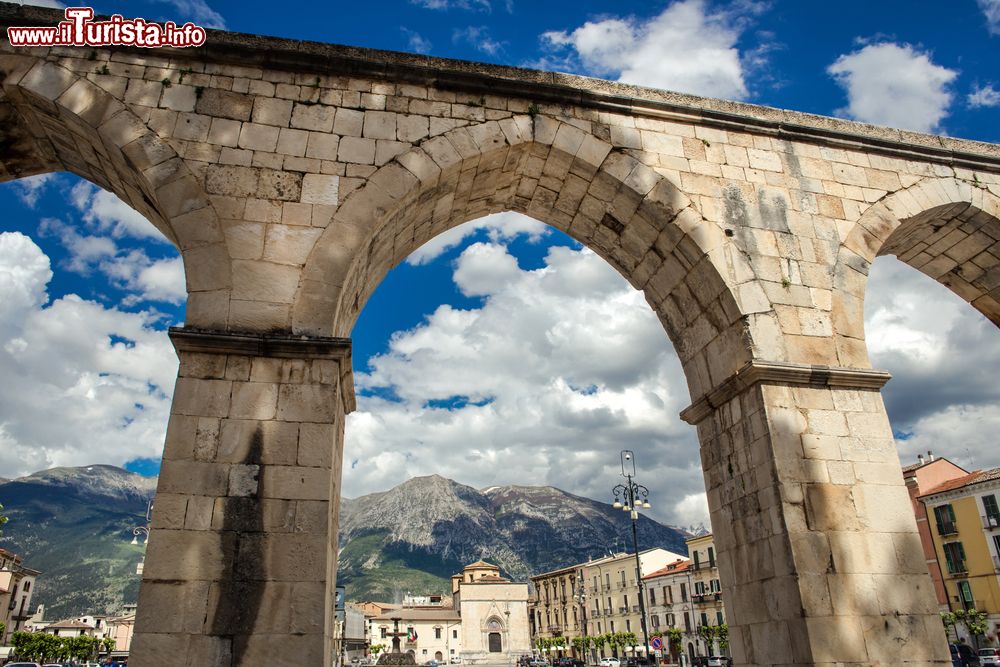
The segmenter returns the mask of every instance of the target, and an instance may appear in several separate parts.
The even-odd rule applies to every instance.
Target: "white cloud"
[[[989,467],[1000,465],[995,446],[995,434],[1000,423],[1000,385],[995,381],[1000,373],[1000,333],[992,323],[944,286],[890,257],[882,257],[873,264],[866,300],[866,334],[873,365],[891,372],[894,376],[883,393],[893,429],[902,436],[898,443],[903,463],[914,463],[916,455],[929,449],[966,466]]]
[[[53,173],[48,173],[21,178],[11,182],[18,197],[30,208],[34,208],[43,192],[53,181],[57,175]]]
[[[864,46],[859,50],[839,57],[827,70],[846,91],[848,99],[848,107],[837,112],[859,121],[924,132],[938,131],[942,120],[947,116],[953,95],[948,88],[959,72],[932,63],[928,54],[917,50],[910,45],[884,42]]]
[[[150,239],[167,242],[164,236],[143,216],[125,203],[115,195],[81,179],[70,191],[70,198],[72,203],[92,230],[103,233],[109,233],[116,238],[129,237],[140,239]]]
[[[530,242],[538,242],[548,234],[549,228],[543,223],[516,213],[505,212],[486,216],[451,229],[435,237],[421,246],[406,259],[407,264],[415,266],[429,263],[448,250],[459,245],[468,237],[480,230],[486,230],[491,241],[496,242],[512,239],[520,235],[525,235]]]
[[[425,54],[429,52],[433,46],[431,42],[418,33],[405,27],[401,27],[401,30],[408,40],[408,45],[411,51],[422,54]]]
[[[505,43],[497,40],[492,37],[488,27],[484,26],[471,26],[461,29],[455,29],[453,32],[453,42],[465,42],[479,51],[491,55],[496,55],[501,52]]]
[[[121,465],[132,458],[160,456],[177,362],[165,332],[154,329],[157,316],[150,313],[127,313],[70,295],[47,304],[46,285],[52,277],[47,256],[27,236],[14,232],[0,234],[0,377],[5,379],[0,385],[0,476],[13,477],[57,465],[82,465],[105,462]]]
[[[492,5],[490,0],[411,0],[411,3],[426,9],[439,10],[459,9],[468,10],[475,10],[489,12],[492,10]]]
[[[975,85],[974,89],[967,97],[967,103],[972,108],[987,108],[1000,106],[1000,91],[996,90],[991,83],[984,86]]]
[[[736,11],[710,11],[703,0],[680,0],[671,4],[660,14],[645,22],[632,17],[590,21],[571,31],[550,31],[542,35],[543,44],[549,47],[557,60],[569,50],[571,59],[562,61],[563,66],[572,64],[575,55],[585,70],[596,75],[617,77],[618,81],[699,95],[744,100],[748,95],[738,43],[744,25]],[[541,65],[553,65],[550,60]]]
[[[121,247],[110,237],[80,234],[74,226],[52,218],[45,218],[40,222],[39,231],[42,235],[57,236],[68,254],[62,264],[65,269],[84,276],[90,276],[96,271],[108,278],[111,284],[119,288],[133,293],[123,301],[123,305],[130,306],[142,301],[154,301],[175,304],[181,304],[187,297],[185,277],[182,259],[177,255],[170,257],[155,259],[150,258],[144,249]]]
[[[66,5],[56,0],[19,0],[20,4],[22,4],[48,8],[63,9]]]
[[[978,0],[978,5],[985,15],[987,22],[987,29],[991,35],[1000,35],[1000,0]]]
[[[203,0],[156,0],[173,6],[180,15],[175,21],[180,22],[190,21],[202,27],[224,30],[227,28],[225,19],[221,14],[212,8]]]
[[[559,246],[550,247],[542,268],[524,271],[499,243],[476,243],[466,248],[455,263],[454,280],[463,292],[486,296],[482,308],[466,310],[440,305],[419,327],[394,333],[387,353],[370,360],[369,373],[356,375],[360,409],[348,419],[345,492],[349,496],[384,489],[417,474],[436,472],[479,487],[509,483],[550,484],[595,498],[608,496],[607,480],[616,475],[618,449],[634,448],[646,482],[655,493],[659,518],[677,520],[673,506],[677,499],[704,492],[700,473],[695,431],[676,416],[689,400],[679,363],[660,324],[644,300],[606,262],[589,251]]]

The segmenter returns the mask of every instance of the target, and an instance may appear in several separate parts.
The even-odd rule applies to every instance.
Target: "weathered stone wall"
[[[889,375],[870,370],[863,330],[863,301],[868,269],[875,255],[891,253],[951,288],[994,322],[1000,322],[1000,147],[572,77],[339,47],[213,33],[205,49],[148,53],[116,49],[0,50],[1,178],[66,168],[111,190],[149,217],[181,250],[189,282],[188,327],[214,331],[180,352],[182,360],[138,625],[137,667],[157,664],[155,656],[186,652],[191,663],[250,665],[293,653],[329,659],[323,644],[332,583],[344,394],[351,385],[311,348],[266,345],[250,354],[232,336],[347,337],[365,301],[388,271],[433,236],[475,217],[502,210],[520,211],[561,229],[604,257],[645,295],[679,352],[693,401],[683,417],[698,427],[723,583],[729,597],[734,653],[742,664],[947,664],[947,656],[879,389]],[[56,20],[44,10],[0,6],[0,24]],[[302,589],[304,617],[285,612]],[[261,602],[252,614],[229,601],[244,598]]]

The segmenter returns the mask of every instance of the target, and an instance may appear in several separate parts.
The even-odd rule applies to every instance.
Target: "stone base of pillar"
[[[130,663],[135,667],[270,667],[330,664],[338,502],[344,414],[353,409],[350,341],[173,329],[170,334],[181,360],[154,507]]]

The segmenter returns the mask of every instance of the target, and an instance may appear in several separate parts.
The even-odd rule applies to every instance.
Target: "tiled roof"
[[[962,476],[946,481],[939,485],[930,489],[925,493],[920,496],[921,498],[965,487],[971,485],[983,482],[1000,479],[1000,467],[983,471],[983,470],[974,471],[966,475]]]
[[[84,629],[93,630],[94,626],[74,620],[64,620],[46,626],[46,629]]]
[[[656,577],[680,573],[689,569],[692,561],[685,559],[680,559],[668,565],[667,566],[642,577],[644,580]]]

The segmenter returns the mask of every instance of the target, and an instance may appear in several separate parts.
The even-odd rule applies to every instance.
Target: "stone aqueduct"
[[[194,50],[0,49],[0,175],[4,180],[51,171],[69,171],[110,190],[148,218],[183,254],[189,294],[186,326],[171,333],[180,361],[137,617],[132,667],[327,665],[344,417],[353,407],[349,335],[358,312],[387,271],[435,234],[492,211],[516,210],[548,223],[600,254],[645,295],[680,354],[693,401],[681,416],[697,427],[737,665],[950,665],[880,389],[889,376],[868,363],[862,317],[867,271],[876,255],[890,253],[956,292],[993,322],[1000,325],[1000,147],[556,74],[228,33],[210,33],[207,46]],[[4,4],[0,24],[55,24],[60,13]]]

